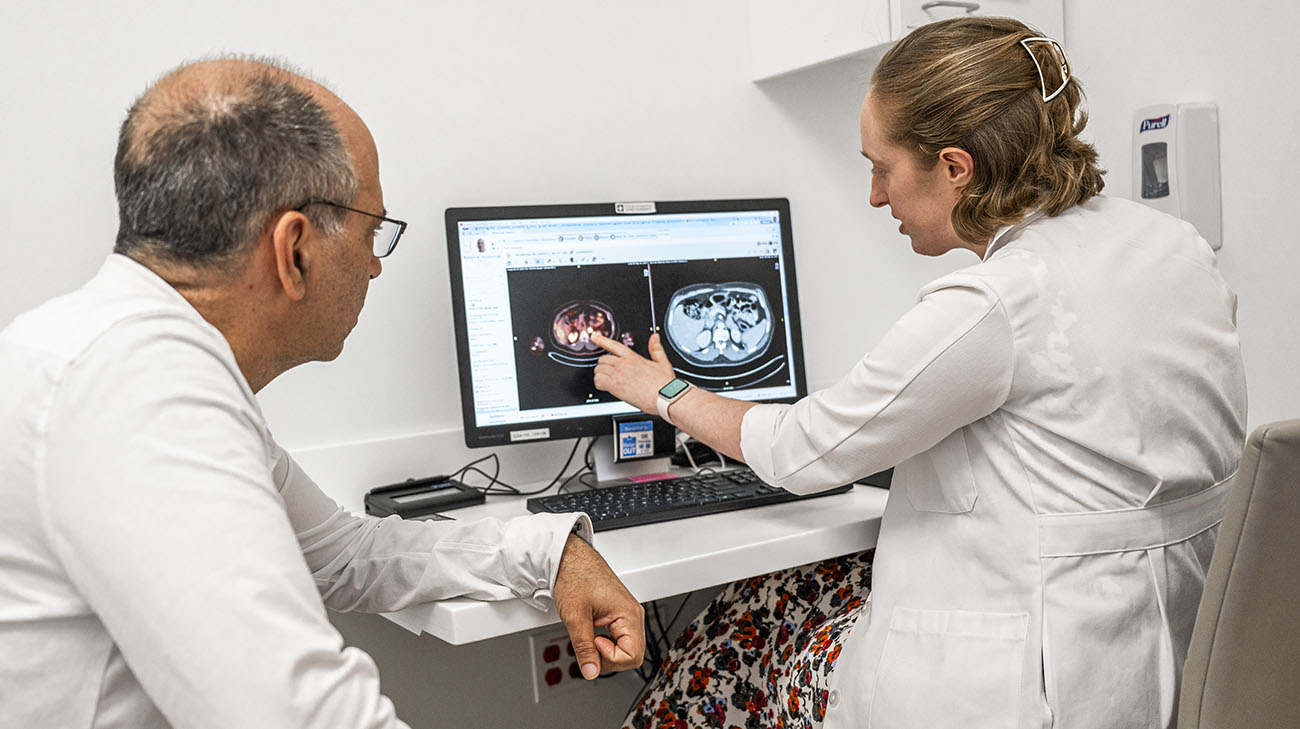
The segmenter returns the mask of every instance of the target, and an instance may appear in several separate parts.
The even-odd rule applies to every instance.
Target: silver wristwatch
[[[691,384],[679,378],[674,378],[658,391],[657,408],[662,419],[670,424],[673,424],[669,414],[669,407],[693,388]]]

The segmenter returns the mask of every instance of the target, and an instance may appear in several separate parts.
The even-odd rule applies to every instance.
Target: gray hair
[[[134,102],[120,131],[114,171],[120,221],[114,251],[203,267],[218,267],[252,248],[273,214],[321,199],[347,204],[355,199],[359,187],[348,150],[330,114],[292,71],[273,61],[236,57],[230,60],[253,61],[242,72],[216,79],[199,73],[198,88],[186,75],[195,64],[187,64],[166,76]],[[330,235],[342,230],[343,212],[327,206],[313,206],[310,218]]]

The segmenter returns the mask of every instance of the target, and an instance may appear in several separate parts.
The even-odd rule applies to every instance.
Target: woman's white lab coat
[[[1100,197],[1055,217],[1035,216],[995,237],[981,262],[924,287],[918,303],[842,381],[791,406],[761,405],[747,412],[741,432],[745,459],[763,478],[797,492],[815,491],[897,465],[879,536],[869,608],[849,635],[833,676],[825,726],[923,729],[1000,727],[1123,728],[1173,727],[1178,682],[1221,512],[1225,482],[1235,471],[1245,434],[1246,392],[1235,322],[1235,297],[1217,271],[1214,253],[1189,224],[1128,201]]]

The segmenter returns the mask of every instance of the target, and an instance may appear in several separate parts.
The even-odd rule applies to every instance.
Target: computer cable
[[[672,628],[680,617],[694,592],[685,595],[673,616],[667,623],[663,623],[659,608],[659,601],[652,601],[651,605],[659,631],[660,638],[662,638],[665,654],[672,649],[671,643],[669,639],[669,633]]]
[[[538,489],[530,491],[521,491],[515,490],[515,494],[523,496],[537,495],[549,490],[559,484],[564,480],[564,475],[573,459],[582,440],[580,437],[574,440],[574,445],[559,472],[547,485]]]
[[[712,466],[721,469],[724,463],[718,451],[684,433],[679,433],[677,440],[680,449],[672,455],[672,464],[681,467],[690,467],[693,471],[698,473]]]
[[[450,478],[459,480],[468,473],[477,473],[489,479],[489,483],[483,487],[470,486],[479,490],[485,495],[505,495],[526,496],[540,494],[550,489],[560,483],[569,467],[582,439],[578,438],[558,474],[546,486],[530,491],[521,491],[516,487],[499,479],[501,465],[498,454],[494,452],[473,461],[451,474]],[[489,460],[493,461],[494,467],[491,475],[476,465]],[[493,489],[498,487],[501,489],[494,491]]]
[[[594,437],[588,439],[588,444],[583,457],[583,467],[564,479],[556,493],[564,493],[567,489],[570,483],[575,480],[584,486],[589,490],[595,487],[592,483],[588,482],[584,477],[591,474],[594,470],[595,466],[592,456],[592,451],[596,440]]]
[[[588,469],[584,468],[575,472],[565,479],[557,490],[558,493],[563,493],[567,491],[571,483],[576,481],[588,490],[596,488],[596,484],[591,481],[587,478],[595,475]]]
[[[696,463],[689,444],[692,439],[685,431],[678,430],[675,437],[677,446],[682,449],[692,469],[698,473],[699,467]]]
[[[493,494],[493,488],[497,486],[503,487],[504,491],[498,493],[518,493],[516,488],[499,480],[500,466],[500,460],[497,452],[493,452],[488,455],[472,461],[450,475],[449,478],[463,481],[463,477],[469,473],[477,473],[489,479],[489,483],[484,487],[476,487],[466,483],[466,485],[479,490],[485,495]],[[493,473],[489,474],[476,466],[477,464],[490,460],[494,463]]]
[[[650,664],[648,670],[644,663],[636,669],[638,675],[647,684],[655,677],[663,660],[660,650],[660,637],[656,634],[651,621],[650,613],[647,611],[644,616],[646,640],[645,645],[645,658]]]
[[[634,670],[643,681],[643,685],[636,693],[624,714],[625,717],[635,708],[660,672],[672,646],[669,632],[676,623],[695,592],[690,592],[683,596],[682,600],[672,618],[666,625],[662,622],[658,607],[658,601],[651,601],[649,605],[650,609],[646,611],[646,657],[651,666],[647,669],[644,665]],[[651,626],[650,617],[652,612],[655,616],[655,626]],[[660,643],[663,647],[663,653],[660,652]]]
[[[658,639],[664,643],[663,648],[666,652],[671,646],[668,645],[667,630],[663,622],[659,607],[658,601],[654,601],[650,604],[658,632]]]

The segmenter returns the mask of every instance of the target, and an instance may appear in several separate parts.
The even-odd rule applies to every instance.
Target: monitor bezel
[[[464,437],[467,447],[474,448],[604,435],[611,433],[611,414],[479,427],[475,422],[472,373],[470,365],[463,274],[461,267],[459,228],[461,222],[481,220],[611,216],[618,215],[639,216],[689,213],[738,212],[776,210],[780,219],[784,276],[786,283],[796,395],[791,397],[754,402],[791,403],[808,395],[798,300],[797,271],[794,255],[789,200],[785,198],[749,198],[741,199],[655,201],[632,201],[597,203],[449,207],[445,212],[447,252]],[[512,439],[511,434],[546,428],[546,434]],[[653,212],[640,212],[653,205]]]

